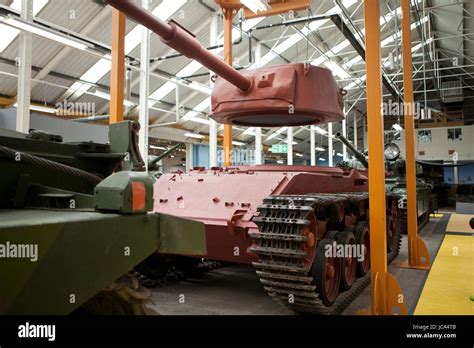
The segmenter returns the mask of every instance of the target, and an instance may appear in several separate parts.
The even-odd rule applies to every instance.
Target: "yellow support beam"
[[[116,9],[112,9],[112,66],[110,80],[110,115],[109,122],[112,123],[123,121],[124,117],[124,85],[125,67],[124,63],[125,59],[124,49],[125,41],[125,27],[126,19],[125,15]]]
[[[12,98],[0,97],[0,105],[1,105],[5,107],[11,107],[16,102],[16,98]]]
[[[256,18],[259,17],[276,15],[286,13],[292,11],[294,12],[307,9],[310,5],[310,0],[277,0],[270,2],[271,9],[267,11],[261,11],[256,14],[247,8],[244,9],[244,16],[248,19]]]
[[[233,61],[233,48],[232,31],[233,19],[235,15],[240,8],[241,4],[227,4],[224,2],[220,3],[222,8],[224,17],[224,59],[227,64],[232,65]],[[224,124],[224,131],[223,143],[224,151],[224,166],[231,166],[233,163],[232,155],[233,149],[233,145],[232,140],[233,134],[232,125]]]
[[[364,5],[366,44],[367,95],[368,139],[369,163],[369,199],[370,247],[371,279],[371,315],[388,315],[396,313],[407,314],[404,297],[396,278],[387,272],[387,264],[386,215],[385,173],[384,162],[384,124],[381,112],[382,98],[381,49],[380,26],[380,13],[379,2],[375,0],[365,0]]]
[[[404,113],[406,157],[406,175],[407,197],[408,227],[408,261],[399,264],[399,267],[422,269],[429,269],[430,265],[430,257],[425,244],[418,236],[417,211],[416,172],[415,152],[414,117],[413,113],[414,107],[412,72],[411,37],[410,0],[401,0],[402,14],[402,48],[403,66],[404,88],[404,101],[405,105],[404,110],[409,111]]]

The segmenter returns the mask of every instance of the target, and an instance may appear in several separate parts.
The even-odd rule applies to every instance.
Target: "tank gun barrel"
[[[346,146],[355,157],[367,168],[368,168],[368,163],[367,159],[364,154],[358,151],[354,146],[341,132],[337,132],[336,134],[336,138],[338,138],[341,142],[345,144]]]
[[[195,37],[185,29],[173,21],[166,22],[159,19],[132,0],[105,0],[105,2],[123,13],[127,16],[160,36],[163,42],[170,47],[190,58],[199,62],[204,66],[241,90],[246,91],[250,89],[251,83],[250,79],[245,76],[203,47]]]
[[[173,153],[180,147],[181,143],[178,143],[178,144],[165,151],[165,152],[159,155],[155,158],[148,162],[148,167],[150,167],[152,166],[164,158],[172,154]]]

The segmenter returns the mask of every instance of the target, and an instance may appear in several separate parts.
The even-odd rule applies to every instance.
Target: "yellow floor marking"
[[[470,214],[451,214],[449,222],[446,231],[449,232],[474,232],[470,227],[469,222],[470,219],[474,217],[474,215]]]
[[[443,214],[437,213],[433,213],[429,215],[432,217],[439,218],[439,217],[443,217],[445,215]]]
[[[474,315],[474,301],[470,301],[470,296],[474,294],[474,237],[470,236],[450,235],[446,235],[444,239],[430,271],[414,313],[416,315]]]

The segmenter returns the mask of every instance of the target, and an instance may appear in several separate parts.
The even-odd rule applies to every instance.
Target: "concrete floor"
[[[154,309],[162,315],[294,315],[292,311],[272,301],[263,289],[254,271],[250,266],[240,265],[226,267],[206,273],[197,278],[191,278],[181,281],[173,281],[164,287],[153,289]],[[396,268],[396,262],[407,260],[406,243],[406,236],[404,236],[400,254],[389,268],[389,272],[396,276],[403,291],[410,315],[414,310],[419,296],[427,275],[427,271]],[[423,229],[420,235],[425,242],[430,254],[431,260],[433,260],[441,243],[449,216],[445,215],[441,218],[433,218]],[[361,295],[344,311],[344,315],[355,314],[358,309],[370,309],[370,290],[368,286]]]

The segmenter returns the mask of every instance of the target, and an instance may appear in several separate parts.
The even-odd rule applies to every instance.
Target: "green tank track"
[[[408,222],[407,209],[398,209],[398,211],[401,221],[402,227],[402,231],[401,233],[406,235],[408,232]],[[427,225],[430,220],[430,211],[426,212],[422,215],[418,217],[418,232],[426,225]]]
[[[270,196],[265,198],[263,204],[258,207],[259,215],[254,217],[253,222],[259,227],[259,232],[249,233],[254,240],[255,244],[250,250],[259,256],[259,261],[252,263],[265,290],[276,301],[297,312],[301,312],[326,315],[337,315],[342,313],[348,306],[364,289],[370,282],[370,272],[356,280],[349,290],[341,292],[331,306],[326,306],[318,296],[318,291],[311,275],[311,270],[303,265],[306,254],[303,248],[306,241],[304,233],[305,228],[310,222],[308,218],[309,214],[315,212],[316,216],[326,213],[331,206],[343,202],[356,203],[361,200],[368,200],[368,193],[344,193],[340,194],[284,195]],[[392,262],[398,254],[401,246],[401,232],[402,228],[401,219],[396,218],[395,247],[387,256],[388,263]],[[291,304],[288,299],[290,294],[294,296]]]

